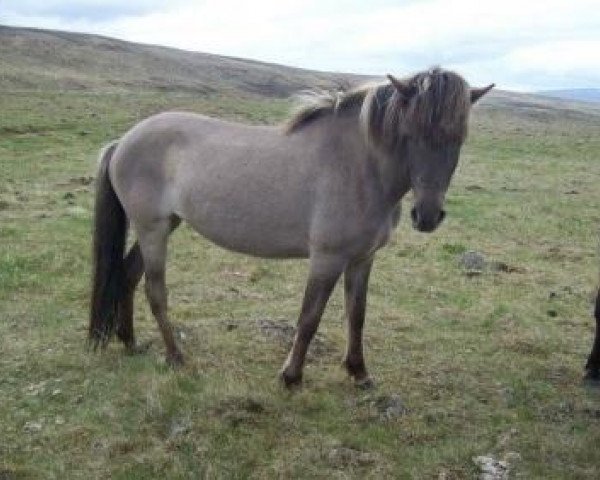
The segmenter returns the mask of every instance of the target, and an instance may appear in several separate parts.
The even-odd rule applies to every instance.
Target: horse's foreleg
[[[138,229],[138,241],[140,245],[145,271],[145,292],[153,314],[157,322],[166,346],[166,361],[173,366],[181,365],[183,361],[183,356],[176,344],[171,326],[167,316],[167,292],[165,278],[167,243],[168,236],[172,228],[168,221],[154,222],[149,228]]]
[[[135,290],[140,281],[144,271],[144,265],[140,249],[137,241],[131,248],[124,260],[125,278],[125,283],[123,287],[122,297],[119,301],[118,309],[117,332],[117,336],[124,344],[128,351],[133,353],[137,351],[133,325],[133,314],[134,296]]]
[[[346,269],[344,275],[345,297],[345,303],[348,331],[348,339],[346,355],[343,364],[349,375],[353,377],[357,386],[364,388],[369,388],[373,384],[367,372],[363,355],[362,338],[362,334],[365,317],[368,284],[373,258],[366,260],[350,264]]]
[[[337,256],[320,255],[311,257],[311,266],[300,315],[298,321],[296,335],[290,352],[280,374],[282,380],[287,387],[300,383],[306,354],[310,343],[317,329],[326,304],[345,266],[345,261]]]
[[[586,379],[593,380],[600,380],[600,288],[596,296],[595,309],[596,329],[595,338],[591,352],[586,365]]]

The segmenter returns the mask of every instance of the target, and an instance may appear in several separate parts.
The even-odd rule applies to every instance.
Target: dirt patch
[[[337,468],[343,468],[351,466],[356,467],[372,465],[377,463],[378,458],[375,454],[347,447],[340,446],[331,449],[328,453],[327,460],[330,466]]]
[[[257,328],[264,337],[273,338],[287,350],[291,348],[296,330],[296,328],[282,320],[278,321],[267,319],[260,319],[256,321]],[[326,356],[332,354],[335,350],[330,343],[322,333],[317,332],[311,342],[307,356],[309,359],[313,358]]]
[[[258,422],[261,416],[268,411],[262,401],[252,397],[236,396],[226,398],[219,402],[212,411],[214,415],[219,417],[226,422],[235,427],[241,424],[254,424]]]

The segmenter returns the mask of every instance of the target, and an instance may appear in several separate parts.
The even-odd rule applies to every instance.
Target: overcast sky
[[[497,83],[500,88],[518,90],[600,87],[600,0],[497,0],[493,2],[468,0],[257,0],[236,2],[227,0],[0,0],[0,23],[4,24],[96,33],[132,41],[165,45],[190,50],[243,57],[314,69],[381,75],[387,73],[406,74],[436,64],[459,71],[473,84]]]

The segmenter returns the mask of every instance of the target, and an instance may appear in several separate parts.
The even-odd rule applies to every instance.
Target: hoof
[[[152,345],[152,341],[148,341],[141,343],[134,343],[125,347],[125,351],[127,355],[131,355],[131,356],[143,354],[147,353],[151,345]]]
[[[356,363],[349,362],[346,358],[342,363],[342,367],[346,370],[347,374],[354,380],[354,385],[358,388],[363,390],[367,390],[371,389],[375,387],[373,380],[369,377],[363,361]]]
[[[361,390],[371,390],[375,388],[375,383],[368,375],[367,377],[360,379],[355,379],[354,382],[355,387]]]
[[[175,351],[175,352],[168,354],[166,358],[166,364],[175,369],[183,366],[184,364],[184,358],[182,353],[178,351]]]
[[[296,388],[300,386],[302,382],[302,374],[292,375],[285,370],[282,370],[279,374],[279,378],[283,386],[284,386],[288,389],[292,389]]]

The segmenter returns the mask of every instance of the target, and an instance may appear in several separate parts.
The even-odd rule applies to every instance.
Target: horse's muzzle
[[[432,232],[441,224],[447,214],[443,209],[432,211],[426,211],[413,207],[411,210],[411,216],[413,227],[420,232]]]

